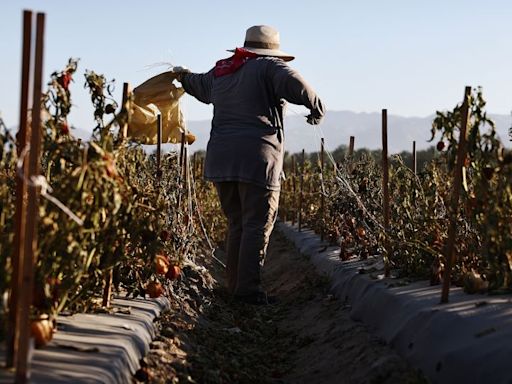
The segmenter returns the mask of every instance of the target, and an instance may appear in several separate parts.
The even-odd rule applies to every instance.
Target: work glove
[[[177,74],[177,75],[176,79],[180,82],[182,82],[184,75],[191,72],[189,69],[183,66],[175,66],[170,70],[173,72]]]
[[[311,125],[316,125],[320,124],[321,121],[323,116],[316,114],[312,111],[308,116],[306,116],[307,123]]]

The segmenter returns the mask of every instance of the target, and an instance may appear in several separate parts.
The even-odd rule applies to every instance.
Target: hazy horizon
[[[384,2],[378,0],[348,1],[327,0],[317,3],[295,0],[272,1],[264,0],[254,3],[242,3],[234,0],[174,2],[159,0],[143,3],[93,0],[86,3],[78,3],[61,0],[19,0],[3,3],[0,7],[3,16],[0,33],[8,38],[0,39],[0,109],[8,125],[15,125],[18,117],[21,52],[21,32],[22,10],[26,8],[46,12],[46,27],[44,70],[45,83],[53,71],[63,68],[69,57],[80,58],[78,71],[71,86],[74,107],[69,117],[71,124],[80,127],[94,126],[89,94],[83,88],[85,69],[94,70],[116,80],[115,98],[120,101],[122,85],[125,81],[135,86],[168,67],[155,64],[168,63],[186,66],[196,72],[208,71],[217,60],[231,55],[225,50],[242,45],[246,28],[256,24],[270,24],[280,31],[282,49],[297,57],[289,64],[299,71],[316,91],[330,111],[380,112],[382,108],[401,116],[426,117],[438,110],[452,109],[462,98],[465,85],[482,86],[489,110],[499,114],[508,114],[512,107],[508,84],[512,83],[510,39],[512,35],[512,1],[490,0],[484,4],[477,0],[414,2],[403,0]],[[211,116],[211,107],[202,104],[187,95],[183,99],[183,109],[189,121],[205,120]]]
[[[294,114],[286,116],[285,123],[285,150],[292,153],[296,153],[304,149],[308,152],[313,152],[318,150],[320,143],[320,136],[324,137],[327,149],[332,151],[341,145],[348,145],[350,136],[355,136],[355,148],[366,148],[371,150],[381,148],[381,112],[358,112],[342,110],[338,111],[328,111],[323,123],[319,127],[314,127],[307,124],[304,117]],[[398,115],[388,112],[388,142],[390,153],[398,153],[402,151],[411,151],[412,141],[416,141],[417,150],[425,149],[436,144],[428,141],[430,137],[430,129],[434,114],[423,117]],[[187,120],[187,127],[197,138],[196,142],[190,146],[192,152],[205,149],[210,134],[210,118],[200,120]],[[498,134],[506,147],[511,147],[508,131],[512,123],[512,117],[507,114],[496,114],[488,113],[489,117],[495,121]],[[88,139],[93,131],[79,127],[71,132],[77,137]],[[174,147],[179,148],[170,144],[164,144],[164,150]],[[12,129],[15,125],[7,125]]]

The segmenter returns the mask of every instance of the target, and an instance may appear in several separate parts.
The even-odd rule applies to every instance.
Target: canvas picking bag
[[[187,131],[183,115],[180,108],[179,98],[184,94],[184,90],[175,86],[173,82],[177,74],[172,72],[165,72],[147,80],[134,89],[133,94],[132,113],[128,129],[128,136],[133,140],[145,144],[157,144],[157,116],[160,112],[162,121],[162,143],[181,143],[182,132],[185,132],[185,137],[188,144],[192,144],[195,140],[195,136]]]

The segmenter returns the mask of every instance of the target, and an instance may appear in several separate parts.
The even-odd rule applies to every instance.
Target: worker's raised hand
[[[183,66],[174,66],[170,71],[177,74],[176,79],[180,82],[182,82],[183,76],[186,74],[191,72],[189,69]]]
[[[311,125],[316,125],[320,124],[321,120],[322,120],[322,116],[316,116],[312,113],[307,116],[306,115],[307,123]]]
[[[187,67],[183,66],[175,66],[171,68],[172,72],[181,73],[189,73],[191,72]]]

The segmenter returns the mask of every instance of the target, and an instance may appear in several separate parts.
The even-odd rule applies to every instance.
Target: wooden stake
[[[123,85],[122,104],[121,109],[127,113],[127,118],[122,126],[120,126],[120,129],[123,140],[128,137],[129,115],[130,113],[129,96],[131,92],[131,88],[129,83],[125,82]],[[103,294],[102,301],[102,306],[107,308],[111,306],[112,287],[113,281],[113,270],[111,267],[106,273],[104,280]]]
[[[199,175],[197,176],[201,177],[203,176],[204,170],[204,157],[201,157],[200,155],[199,160],[199,167],[198,165],[199,171]]]
[[[179,158],[179,165],[180,169],[179,174],[179,179],[180,183],[182,181],[185,174],[184,170],[184,166],[185,148],[185,144],[186,136],[184,132],[182,132],[181,135],[180,151]],[[180,210],[183,191],[183,188],[180,188],[180,192],[178,194],[177,208],[177,212],[181,211]],[[186,184],[183,185],[186,186]]]
[[[321,179],[320,192],[321,193],[320,200],[320,215],[321,219],[320,234],[320,238],[322,242],[324,239],[324,228],[325,212],[325,208],[324,183],[324,158],[325,150],[324,139],[322,136],[321,140],[320,157],[320,175]]]
[[[180,156],[181,160],[182,171],[183,178],[185,182],[185,186],[187,185],[188,173],[188,146],[185,145],[186,139],[186,134],[182,132],[181,141],[182,139],[181,146],[181,152]]]
[[[305,155],[305,151],[303,148],[302,152],[301,163],[301,171],[299,184],[300,192],[299,198],[298,219],[298,231],[301,232],[302,228],[302,222],[303,200],[304,178]]]
[[[352,159],[354,151],[355,139],[355,137],[354,136],[350,136],[349,146],[348,151],[348,158],[351,159]],[[353,163],[349,162],[347,165],[347,171],[350,175],[352,173],[352,169],[354,165]]]
[[[351,157],[353,156],[355,140],[355,138],[354,136],[350,136],[350,139],[348,152],[348,156]]]
[[[185,146],[184,149],[183,169],[183,176],[185,184],[185,187],[187,187],[189,170],[188,164],[189,166],[188,157],[188,146]]]
[[[181,135],[180,151],[179,160],[179,164],[180,168],[182,167],[183,163],[184,149],[186,137],[184,132],[182,132]]]
[[[161,115],[160,112],[157,116],[157,141],[156,162],[156,176],[158,183],[160,180],[162,175],[161,166],[161,154],[162,132],[162,122]]]
[[[194,152],[194,153],[191,159],[191,166],[193,177],[193,179],[196,179],[197,177],[197,152]]]
[[[18,297],[24,290],[22,284],[22,277],[24,254],[24,249],[23,245],[25,240],[27,185],[25,179],[18,177],[16,180],[16,205],[15,218],[14,249],[12,257],[12,276],[10,297],[9,304],[9,315],[7,331],[7,343],[6,366],[9,368],[16,366],[17,362],[20,314],[19,301]],[[27,143],[30,132],[27,121],[30,89],[31,36],[32,34],[32,12],[25,10],[23,13],[23,33],[21,83],[21,92],[17,154],[20,156]],[[24,160],[23,167],[23,174],[28,175],[28,162]]]
[[[125,82],[126,83],[123,83],[122,106],[122,110],[125,110],[127,114],[128,119],[125,122],[120,128],[122,135],[123,139],[126,139],[128,135],[129,115],[130,114],[129,95],[131,93],[131,89],[130,84]]]
[[[17,357],[16,372],[16,383],[26,383],[28,379],[29,367],[28,355],[29,349],[31,305],[34,279],[34,264],[37,259],[37,229],[39,213],[39,186],[29,185],[28,192],[26,227],[24,246],[23,279],[23,295],[19,296],[20,308],[19,353]],[[32,122],[30,138],[29,167],[28,175],[30,180],[40,175],[41,132],[42,134],[41,119],[42,81],[43,63],[45,19],[44,13],[37,13],[34,77],[32,115]]]
[[[390,228],[390,214],[389,191],[389,174],[388,151],[387,119],[387,109],[382,109],[382,143],[383,147],[382,152],[382,167],[383,177],[382,181],[383,199],[383,214],[385,234],[384,247],[384,251],[385,255],[384,259],[385,265],[385,275],[386,277],[390,275],[389,255],[388,239],[388,232]]]
[[[413,141],[412,156],[412,169],[415,175],[416,173],[417,175],[417,166],[416,149],[416,141]]]
[[[282,207],[283,207],[281,220],[282,218],[283,222],[287,222],[287,212],[289,208],[287,205],[287,200],[286,196],[288,192],[287,188],[288,182],[288,178],[286,175],[285,166],[283,163],[283,171],[285,174],[286,179],[283,181],[282,186],[282,192],[280,196],[282,200]]]
[[[451,272],[452,266],[456,258],[455,251],[455,247],[457,228],[457,211],[459,202],[462,179],[462,169],[467,151],[467,128],[469,116],[469,98],[471,94],[471,86],[465,87],[462,109],[461,126],[460,128],[459,143],[457,150],[456,166],[454,170],[454,181],[450,205],[450,217],[447,243],[445,249],[445,266],[441,299],[441,303],[447,303],[449,298],[449,293],[451,281]]]
[[[107,308],[111,306],[112,287],[113,281],[113,270],[111,267],[106,273],[104,280],[104,285],[102,302],[102,306]]]
[[[292,164],[292,176],[291,174],[292,180],[292,225],[295,225],[297,208],[296,205],[297,200],[296,195],[296,170],[297,172],[296,166],[295,155],[292,155],[292,160],[291,158]]]

